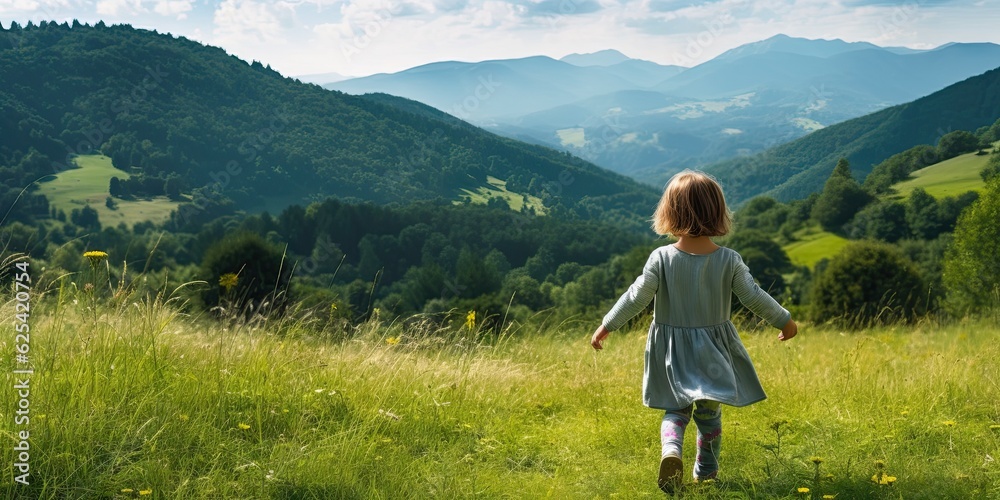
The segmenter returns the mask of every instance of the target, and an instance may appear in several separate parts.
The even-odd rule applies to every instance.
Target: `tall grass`
[[[69,286],[38,301],[32,315],[31,486],[13,483],[10,444],[0,463],[0,489],[7,498],[133,498],[229,498],[634,498],[663,496],[656,487],[660,412],[640,406],[640,386],[645,335],[642,329],[612,334],[604,352],[594,352],[587,343],[596,318],[550,325],[542,319],[502,333],[432,321],[386,322],[377,316],[333,342],[307,320],[225,322],[183,315],[167,294],[140,296],[125,294],[90,301]],[[804,327],[795,340],[779,344],[772,332],[744,332],[744,341],[771,398],[748,408],[725,408],[722,469],[718,483],[687,486],[684,498],[898,498],[1000,497],[1000,373],[996,323],[972,322],[879,328],[856,333]],[[0,388],[0,427],[9,439],[13,426],[13,360],[4,355],[0,364],[6,381]],[[2,349],[11,353],[12,327],[3,321]],[[691,465],[694,436],[689,432],[684,464]],[[892,485],[873,482],[873,478],[895,477]],[[0,313],[13,316],[9,302]]]

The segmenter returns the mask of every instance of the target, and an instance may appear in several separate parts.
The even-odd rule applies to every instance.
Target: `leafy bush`
[[[848,233],[852,239],[868,239],[885,241],[893,243],[908,236],[910,232],[906,217],[906,206],[900,202],[892,201],[880,201],[869,205],[856,214],[850,225]]]
[[[1000,176],[1000,149],[996,149],[991,156],[985,168],[979,173],[984,181],[984,182],[988,182],[992,179]]]
[[[911,193],[906,203],[905,210],[905,219],[913,237],[920,239],[934,239],[941,231],[941,222],[939,218],[939,213],[937,200],[922,188],[916,188]]]
[[[864,180],[864,187],[870,192],[877,194],[887,193],[891,191],[892,185],[908,178],[912,172],[936,163],[942,160],[936,148],[929,145],[919,145],[892,156],[875,166],[872,171]]]
[[[851,243],[839,254],[832,258],[826,268],[816,276],[811,293],[812,312],[815,320],[821,322],[832,322],[850,327],[864,327],[869,325],[911,320],[924,312],[926,288],[914,264],[902,254],[900,250],[888,244],[865,241]]]
[[[287,291],[290,271],[283,264],[283,252],[256,234],[240,231],[210,246],[205,253],[202,263],[202,273],[209,285],[202,293],[202,301],[208,307],[230,304],[249,312],[260,311],[261,307],[267,305],[269,310],[281,309],[288,300]],[[235,282],[227,286],[223,277],[231,274],[236,276]]]
[[[943,279],[948,295],[950,308],[955,312],[978,311],[995,304],[995,297],[1000,286],[1000,261],[997,257],[1000,253],[1000,226],[997,222],[1000,218],[1000,179],[993,179],[987,186],[986,192],[968,209],[960,217],[955,228],[953,244],[947,252],[944,264]]]
[[[962,130],[956,130],[943,135],[938,143],[938,150],[942,160],[952,158],[967,153],[974,152],[980,148],[980,140],[977,136],[970,132]]]

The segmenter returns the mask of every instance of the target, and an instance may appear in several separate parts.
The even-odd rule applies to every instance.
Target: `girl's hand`
[[[600,350],[603,349],[602,342],[607,338],[610,333],[603,324],[595,331],[592,337],[591,342],[592,347],[596,350]]]
[[[793,320],[789,319],[789,320],[781,330],[781,332],[778,336],[779,341],[786,341],[796,336],[797,332],[797,325]]]

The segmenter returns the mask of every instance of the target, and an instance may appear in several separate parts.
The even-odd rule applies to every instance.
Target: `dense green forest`
[[[24,249],[46,269],[44,281],[71,273],[87,273],[90,264],[81,255],[95,248],[109,253],[110,282],[128,281],[132,286],[172,289],[186,282],[206,282],[190,288],[193,307],[207,309],[236,303],[255,310],[266,302],[293,302],[300,306],[317,308],[347,323],[363,320],[379,309],[384,317],[475,310],[484,316],[510,314],[509,319],[523,319],[538,311],[558,308],[565,315],[593,311],[618,294],[657,243],[651,234],[644,236],[625,228],[603,222],[560,216],[533,216],[514,212],[505,206],[420,202],[404,206],[381,206],[369,203],[352,204],[330,199],[304,207],[293,205],[274,217],[269,214],[223,216],[204,225],[198,232],[168,231],[147,222],[128,227],[79,226],[72,221],[55,221],[40,228],[17,222],[6,225],[2,234],[4,249]],[[219,279],[226,274],[236,274],[238,282],[227,296]]]
[[[88,211],[33,227],[19,222],[4,225],[3,248],[26,251],[46,269],[43,283],[89,271],[82,252],[97,249],[108,252],[108,282],[165,290],[193,281],[204,282],[186,289],[189,307],[212,312],[237,306],[252,314],[290,305],[344,327],[378,314],[390,318],[429,314],[456,320],[473,310],[492,321],[524,321],[541,312],[558,317],[601,314],[631,281],[653,247],[669,242],[602,221],[584,220],[561,213],[539,216],[514,212],[502,202],[479,205],[435,201],[389,206],[330,199],[305,206],[294,205],[273,216],[267,213],[224,215],[194,231],[174,230],[171,223],[105,227]],[[875,180],[887,174],[898,180],[910,175],[898,162],[935,146],[919,146],[879,164],[864,184],[853,178],[848,162],[842,159],[819,194],[785,204],[769,197],[754,197],[735,214],[736,231],[718,242],[740,251],[759,283],[800,317],[858,326],[881,321],[912,320],[928,313],[965,314],[989,305],[1000,275],[986,256],[999,253],[994,211],[1000,191],[1000,153],[993,153],[982,175],[988,186],[983,196],[975,192],[937,199],[918,188],[902,199]],[[794,266],[781,246],[795,240],[798,230],[816,225],[855,241],[845,251],[812,267]],[[976,251],[958,251],[973,244]],[[227,285],[225,275],[236,277]]]
[[[196,230],[202,224],[240,209],[258,210],[264,205],[307,204],[330,196],[386,204],[438,199],[457,200],[460,189],[485,186],[489,175],[505,181],[510,191],[542,198],[546,208],[560,207],[581,218],[606,220],[638,229],[637,215],[646,213],[657,197],[655,190],[560,152],[498,137],[415,102],[381,96],[352,97],[289,79],[256,62],[249,64],[218,49],[169,35],[122,26],[43,23],[21,27],[15,24],[0,32],[0,166],[4,185],[0,205],[13,219],[31,223],[50,215],[44,200],[32,195],[33,182],[72,166],[72,156],[101,151],[135,180],[112,187],[118,197],[167,195],[188,201],[175,218],[174,229]]]
[[[854,172],[863,177],[876,165],[892,155],[921,144],[936,144],[946,135],[956,130],[975,131],[995,123],[1000,115],[1000,68],[978,75],[910,103],[895,106],[867,115],[823,128],[797,140],[770,149],[757,155],[729,160],[704,169],[717,177],[726,189],[728,198],[735,204],[764,193],[782,201],[801,199],[821,190],[826,179],[840,158],[847,158]],[[994,126],[992,134],[996,138],[998,127]]]

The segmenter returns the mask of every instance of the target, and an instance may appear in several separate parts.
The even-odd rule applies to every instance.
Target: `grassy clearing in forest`
[[[574,323],[549,324],[542,320],[498,336],[475,328],[371,321],[341,340],[319,337],[307,322],[226,323],[186,316],[158,298],[96,298],[67,286],[60,297],[34,298],[31,321],[31,486],[14,485],[10,450],[15,408],[12,356],[0,358],[6,381],[0,389],[0,421],[9,446],[1,461],[0,490],[7,498],[134,498],[255,498],[655,498],[661,412],[641,406],[640,389],[645,333],[641,326],[612,334],[603,353],[591,350],[588,340],[598,316]],[[716,484],[688,485],[684,498],[983,498],[1000,496],[1000,347],[996,319],[944,325],[927,323],[849,333],[804,325],[796,339],[779,344],[774,330],[742,334],[770,398],[747,408],[724,408],[722,472]],[[1,348],[13,352],[13,323],[4,320]],[[693,464],[694,429],[688,431],[684,466]],[[0,309],[8,319],[15,315],[11,301]]]
[[[535,196],[529,195],[524,195],[507,190],[506,181],[491,176],[487,176],[487,185],[477,188],[475,192],[468,189],[462,189],[462,194],[459,195],[460,200],[455,201],[454,204],[459,204],[465,201],[476,204],[487,204],[490,200],[495,198],[500,199],[506,202],[510,209],[516,212],[521,212],[525,205],[534,210],[537,215],[545,215],[546,210],[541,199]]]
[[[54,175],[52,179],[39,183],[39,193],[47,198],[51,206],[64,211],[69,215],[73,209],[80,209],[88,205],[97,211],[102,226],[116,226],[121,222],[130,227],[136,223],[145,221],[164,222],[169,218],[170,212],[176,209],[179,203],[162,196],[147,200],[127,200],[115,199],[118,209],[112,210],[105,205],[109,192],[110,179],[116,176],[123,180],[129,178],[130,174],[114,168],[109,157],[101,155],[81,155],[73,159],[79,168],[64,171]]]
[[[824,258],[831,258],[841,251],[850,241],[840,236],[823,230],[817,226],[798,231],[795,235],[796,241],[786,245],[783,248],[794,265],[813,268],[815,264]]]
[[[936,198],[941,198],[957,196],[969,191],[982,191],[986,187],[980,173],[987,165],[991,155],[978,155],[974,153],[968,153],[938,163],[913,172],[910,178],[893,186],[898,194],[893,197],[906,198],[916,188],[922,188]],[[994,143],[994,148],[999,147],[1000,143]]]

